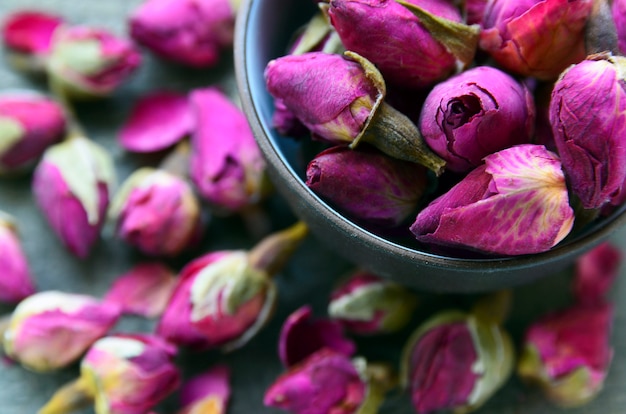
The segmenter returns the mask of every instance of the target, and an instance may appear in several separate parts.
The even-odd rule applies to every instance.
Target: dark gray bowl
[[[509,258],[487,259],[464,259],[428,253],[410,248],[381,237],[355,224],[335,210],[306,187],[303,180],[303,172],[309,159],[302,155],[302,144],[278,134],[272,127],[273,100],[265,88],[263,73],[268,61],[284,54],[294,31],[308,20],[316,10],[313,2],[289,0],[244,0],[237,20],[235,44],[235,66],[238,85],[243,107],[262,151],[268,161],[270,176],[282,196],[286,198],[295,214],[308,224],[312,233],[334,251],[355,263],[375,273],[403,284],[427,291],[458,293],[487,291],[519,285],[558,271],[571,264],[576,257],[602,241],[626,222],[624,206],[610,216],[597,221],[545,253]]]

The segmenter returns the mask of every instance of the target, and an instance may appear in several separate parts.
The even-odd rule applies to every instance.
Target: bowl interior
[[[312,2],[289,0],[244,0],[238,17],[235,44],[235,67],[242,105],[261,148],[268,161],[270,175],[282,195],[287,199],[295,213],[308,224],[312,232],[336,251],[354,262],[380,275],[423,290],[447,292],[478,292],[508,287],[528,282],[554,272],[571,263],[578,255],[594,246],[626,222],[625,206],[577,231],[548,252],[517,257],[469,259],[430,253],[390,238],[381,237],[354,223],[340,214],[306,187],[303,177],[314,144],[281,136],[272,127],[273,99],[266,90],[263,71],[269,61],[284,54],[295,31],[309,20],[317,10]]]

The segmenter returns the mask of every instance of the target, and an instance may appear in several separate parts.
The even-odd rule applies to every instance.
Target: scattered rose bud
[[[61,106],[47,97],[31,93],[5,93],[0,96],[0,172],[12,172],[29,166],[37,160],[48,147],[58,141],[63,136],[65,129],[65,117]]]
[[[310,52],[299,55],[284,56],[269,62],[265,70],[265,78],[268,90],[273,97],[281,100],[284,104],[311,132],[314,138],[336,145],[348,145],[354,149],[361,141],[370,143],[383,152],[393,157],[422,164],[438,174],[442,172],[445,162],[435,155],[425,144],[416,126],[405,116],[383,101],[386,91],[385,84],[381,74],[372,63],[352,52],[346,52],[344,56],[319,52]]]
[[[72,253],[81,258],[85,258],[99,237],[101,227],[104,223],[109,201],[109,193],[114,180],[114,171],[113,162],[106,150],[88,139],[80,136],[70,138],[47,149],[35,171],[32,186],[35,200],[54,231],[62,242]]]
[[[217,64],[222,51],[232,46],[237,2],[226,0],[147,0],[140,5],[132,12],[129,22],[131,36],[136,41],[164,59],[197,68],[211,67]]]
[[[63,368],[79,359],[90,346],[109,331],[117,321],[121,313],[117,305],[101,302],[90,296],[54,291],[46,291],[31,295],[19,303],[11,316],[8,328],[4,333],[3,346],[7,356],[28,368],[37,371],[49,371]]]
[[[150,335],[130,335],[116,334],[101,339],[94,343],[81,362],[81,374],[79,379],[60,389],[38,413],[43,414],[62,414],[72,412],[89,402],[93,402],[95,414],[143,414],[147,412],[176,389],[180,382],[180,373],[172,361],[176,353],[176,348],[157,337]]]
[[[201,227],[201,209],[199,201],[190,185],[182,178],[163,170],[144,167],[134,172],[122,185],[111,203],[110,216],[116,223],[116,232],[118,237],[148,255],[155,256],[176,256],[197,240]]]
[[[582,254],[576,259],[575,266],[575,273],[573,287],[575,296],[580,303],[592,303],[596,301],[602,301],[604,296],[608,292],[619,273],[619,269],[622,261],[622,251],[608,242],[603,242],[586,253]]]
[[[497,63],[512,73],[548,80],[554,79],[568,66],[584,59],[586,54],[584,42],[584,29],[592,8],[593,0],[530,0],[521,4],[515,0],[491,1],[486,9],[482,22],[483,29],[480,36],[480,47],[489,53]]]
[[[126,273],[118,277],[114,282],[104,298],[106,302],[118,305],[124,314],[133,314],[151,318],[160,316],[164,310],[176,284],[175,273],[165,265],[155,262],[138,264]]]
[[[196,376],[184,383],[180,391],[180,398],[183,409],[177,412],[177,414],[226,414],[227,407],[231,392],[229,380],[230,374],[229,368],[225,365],[217,365],[204,373]]]
[[[357,334],[368,335],[393,332],[403,328],[410,320],[417,303],[417,298],[412,292],[397,284],[383,279],[366,271],[356,271],[333,290],[328,308],[328,312],[331,318],[340,322],[346,329]]]
[[[426,142],[435,153],[445,160],[447,169],[456,172],[466,172],[478,166],[484,157],[497,151],[519,144],[529,143],[533,133],[535,118],[535,109],[533,99],[527,88],[506,73],[488,66],[481,66],[463,72],[436,85],[429,94],[421,110],[419,126]]]
[[[286,368],[294,366],[321,349],[326,348],[342,354],[348,357],[352,356],[356,350],[356,346],[353,341],[344,336],[343,329],[339,322],[326,319],[312,319],[312,308],[305,305],[292,313],[285,321],[281,329],[278,347],[279,358]]]
[[[139,99],[135,105],[129,117],[123,126],[118,136],[118,143],[124,148],[129,151],[145,153],[163,150],[177,143],[190,133],[193,128],[194,121],[186,95],[168,91],[160,91],[148,94]]]
[[[421,211],[411,229],[417,240],[438,245],[463,248],[501,255],[518,255],[547,251],[563,239],[572,229],[575,214],[569,204],[567,189],[559,158],[540,145],[524,144],[500,151],[485,157],[485,164],[476,168],[457,184]]]
[[[61,90],[64,95],[79,98],[105,97],[109,95],[137,69],[141,62],[141,56],[131,43],[124,39],[119,38],[106,31],[87,27],[76,26],[74,27],[62,27],[55,32],[52,42],[52,49],[47,68],[51,81],[55,88]]]
[[[626,54],[626,1],[622,0],[613,0],[611,7],[612,11],[612,15],[615,25],[617,31],[618,41],[618,48],[621,54]]]
[[[518,374],[525,380],[539,385],[550,400],[559,405],[566,407],[580,406],[590,401],[601,391],[613,354],[609,341],[613,315],[613,307],[600,301],[592,304],[580,304],[546,316],[533,323],[526,332],[524,348],[517,367]]]
[[[279,271],[308,231],[303,223],[298,223],[289,228],[266,237],[250,251],[238,250],[220,251],[209,253],[189,263],[181,272],[178,283],[166,309],[157,327],[157,334],[175,344],[200,349],[219,347],[227,351],[243,346],[248,341],[264,326],[271,316],[277,296],[276,287],[271,276]]]
[[[363,145],[354,150],[340,146],[332,147],[315,156],[309,163],[306,172],[306,185],[317,194],[328,201],[347,216],[360,223],[382,228],[391,228],[399,226],[411,215],[415,213],[427,190],[429,182],[426,168],[418,164],[392,158],[371,147]]]
[[[216,208],[228,212],[236,212],[261,200],[267,192],[267,178],[265,174],[266,164],[243,112],[231,102],[229,98],[217,89],[210,87],[191,92],[190,100],[197,122],[196,129],[191,139],[192,150],[190,165],[190,175],[200,194]]]
[[[16,303],[36,292],[35,289],[27,259],[22,249],[15,223],[12,217],[0,210],[0,302]]]
[[[620,56],[595,55],[569,68],[560,76],[553,89],[550,105],[550,119],[556,144],[562,163],[573,193],[579,197],[584,208],[591,209],[598,208],[610,201],[615,195],[619,193],[626,178],[626,91],[624,86],[626,58]]]

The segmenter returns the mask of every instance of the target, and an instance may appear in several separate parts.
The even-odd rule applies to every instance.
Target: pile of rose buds
[[[245,346],[269,323],[284,294],[279,276],[309,232],[301,221],[275,231],[262,212],[262,203],[271,192],[263,158],[242,111],[216,84],[188,91],[156,90],[139,97],[119,131],[117,145],[128,152],[159,155],[159,166],[138,168],[116,188],[115,163],[106,148],[88,138],[73,107],[85,99],[108,99],[142,63],[142,48],[99,28],[76,25],[38,10],[9,15],[1,29],[8,62],[23,74],[46,79],[50,92],[0,92],[0,180],[31,174],[33,198],[52,231],[77,262],[90,256],[108,222],[114,237],[138,252],[141,259],[114,280],[101,296],[38,288],[14,217],[0,208],[0,301],[17,306],[0,319],[0,349],[7,360],[41,374],[77,367],[76,379],[57,389],[38,414],[65,414],[91,407],[98,414],[157,414],[165,400],[177,394],[176,414],[226,413],[231,399],[231,369],[222,361],[189,378],[183,374],[181,355],[209,351],[234,352]],[[269,63],[266,73],[270,91],[276,96],[274,121],[281,134],[296,136],[308,134],[331,145],[310,161],[306,184],[355,221],[382,231],[401,228],[418,212],[410,231],[425,245],[505,255],[546,251],[568,235],[582,210],[586,219],[608,214],[625,199],[626,145],[621,144],[625,110],[622,96],[623,58],[596,41],[619,38],[604,35],[607,8],[588,1],[545,0],[522,6],[512,1],[467,1],[463,11],[445,0],[386,2],[334,0],[324,5],[291,48],[290,55]],[[326,316],[315,317],[309,304],[300,304],[283,323],[277,342],[277,357],[284,369],[257,403],[299,414],[377,414],[390,394],[402,391],[417,414],[447,411],[466,413],[479,408],[516,374],[560,407],[585,405],[600,393],[612,361],[613,306],[607,298],[621,265],[621,251],[605,242],[577,259],[571,279],[571,304],[531,322],[519,344],[506,330],[513,292],[501,291],[478,298],[472,306],[433,312],[419,321],[416,314],[423,301],[413,291],[355,266],[328,294]],[[147,0],[127,17],[131,39],[164,60],[192,67],[211,68],[232,45],[236,6],[225,0]],[[237,214],[246,224],[253,247],[197,252],[209,220]],[[371,359],[359,349],[362,339],[405,335],[400,363]],[[157,320],[151,332],[120,331],[119,323],[126,315]],[[626,1],[612,2],[618,36],[626,44]],[[164,263],[190,251],[195,257],[176,270]]]
[[[265,72],[266,88],[276,101],[272,124],[280,134],[294,139],[309,136],[320,143],[322,151],[307,161],[305,185],[352,221],[384,237],[394,235],[411,248],[460,257],[493,257],[533,254],[547,251],[593,222],[614,213],[624,205],[626,174],[626,115],[624,77],[625,60],[618,46],[626,45],[626,2],[542,0],[527,1],[499,0],[454,2],[446,0],[330,0],[319,4],[319,12],[296,34],[285,55],[268,62]]]

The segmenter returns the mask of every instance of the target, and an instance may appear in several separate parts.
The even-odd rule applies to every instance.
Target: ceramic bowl
[[[488,259],[468,259],[430,253],[375,234],[349,220],[316,195],[305,185],[304,172],[310,157],[306,155],[306,143],[282,136],[272,129],[273,99],[266,90],[263,73],[267,63],[272,59],[284,55],[289,42],[297,28],[306,23],[316,10],[313,2],[289,0],[244,0],[237,19],[235,45],[235,66],[238,86],[243,108],[263,153],[268,161],[270,177],[280,193],[288,202],[296,215],[307,223],[312,233],[332,251],[360,266],[382,276],[422,291],[454,293],[481,292],[516,286],[559,271],[572,263],[576,257],[605,239],[626,222],[624,207],[569,237],[549,251],[533,255]]]

